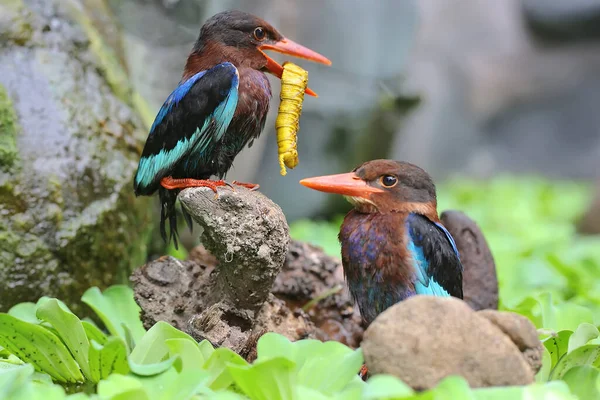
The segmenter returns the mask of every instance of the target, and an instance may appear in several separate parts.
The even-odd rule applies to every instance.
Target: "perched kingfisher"
[[[232,185],[223,180],[237,154],[259,136],[264,127],[271,97],[270,84],[264,72],[269,72],[281,79],[283,67],[265,54],[263,50],[271,50],[328,65],[332,64],[327,58],[284,37],[272,26],[258,17],[238,11],[225,11],[210,18],[202,27],[198,38],[187,60],[181,81],[168,97],[157,114],[146,141],[134,180],[135,195],[152,195],[158,190],[161,203],[161,236],[167,241],[165,222],[169,220],[170,230],[169,241],[172,237],[177,249],[177,233],[175,203],[179,190],[188,187],[208,187],[215,191],[217,186]],[[191,229],[192,223],[190,216],[183,210],[186,221]],[[251,188],[258,188],[253,184],[241,183],[231,182]],[[305,93],[314,96],[314,92],[307,87]],[[218,177],[217,181],[209,180],[214,174]]]
[[[344,195],[354,207],[345,217],[339,234],[344,272],[351,294],[358,305],[364,322],[368,325],[385,309],[413,295],[453,296],[462,299],[462,264],[453,238],[440,222],[437,211],[436,190],[431,177],[422,169],[410,163],[390,160],[375,160],[364,163],[349,173],[302,179],[300,184],[319,191]]]

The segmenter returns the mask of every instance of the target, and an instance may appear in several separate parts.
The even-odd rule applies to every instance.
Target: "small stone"
[[[145,265],[143,270],[146,277],[157,285],[165,285],[176,282],[179,278],[180,273],[183,271],[183,265],[176,258],[169,256],[164,256]]]
[[[362,347],[367,367],[374,374],[388,374],[395,375],[416,390],[425,390],[433,387],[442,379],[451,375],[458,375],[464,377],[472,387],[524,385],[534,382],[534,374],[518,348],[504,332],[486,318],[481,317],[460,299],[425,296],[414,296],[389,308],[377,317],[365,332]]]
[[[543,349],[543,345],[540,340],[536,328],[530,320],[523,316],[515,313],[490,310],[477,311],[477,315],[487,319],[503,331],[519,349],[525,359],[529,364],[534,374],[538,372],[542,365]]]

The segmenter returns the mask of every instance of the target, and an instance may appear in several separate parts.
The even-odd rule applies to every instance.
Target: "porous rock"
[[[415,389],[420,390],[432,388],[442,379],[450,375],[459,375],[464,377],[472,387],[523,385],[534,382],[534,374],[517,346],[504,332],[486,318],[479,316],[462,300],[454,298],[443,298],[428,296],[414,296],[389,308],[377,317],[365,332],[362,347],[366,364],[371,374],[393,374]]]
[[[440,219],[455,240],[463,267],[463,300],[475,310],[498,309],[498,283],[495,264],[491,251],[483,234],[476,222],[460,211],[450,210],[442,212]]]
[[[274,281],[284,262],[287,253],[289,241],[289,229],[284,215],[279,206],[259,192],[236,186],[235,189],[227,188],[220,189],[217,196],[210,188],[190,188],[182,191],[178,197],[185,208],[202,228],[201,241],[206,249],[218,259],[219,266],[215,272],[213,292],[217,294],[213,299],[215,303],[224,301],[230,303],[237,308],[257,311],[266,300]]]
[[[197,247],[192,253],[193,259],[181,261],[171,257],[162,257],[148,263],[135,271],[131,278],[134,285],[135,298],[142,310],[142,319],[147,329],[160,320],[167,321],[199,340],[208,339],[213,345],[228,347],[250,360],[255,356],[256,340],[267,331],[280,333],[293,340],[314,336],[315,328],[306,314],[300,310],[290,310],[285,302],[270,294],[274,279],[284,263],[289,241],[288,227],[281,209],[263,195],[237,186],[235,191],[229,188],[220,188],[217,197],[210,189],[196,188],[184,190],[180,195],[181,202],[202,227],[201,239],[206,247]]]

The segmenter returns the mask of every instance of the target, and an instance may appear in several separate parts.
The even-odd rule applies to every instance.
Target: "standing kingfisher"
[[[349,173],[302,179],[300,184],[319,191],[344,195],[354,207],[345,217],[339,235],[344,273],[351,293],[360,310],[364,322],[368,325],[385,309],[413,295],[453,296],[462,299],[462,273],[463,269],[455,243],[451,235],[440,222],[437,211],[436,192],[432,179],[424,170],[410,163],[390,160],[375,160],[364,163]]]
[[[189,187],[210,187],[216,194],[216,186],[231,185],[223,180],[238,153],[247,145],[251,146],[264,127],[271,97],[270,84],[264,72],[269,72],[281,79],[283,67],[265,54],[263,50],[271,50],[328,65],[332,64],[327,58],[284,37],[272,26],[258,17],[238,11],[225,11],[210,18],[202,27],[198,38],[187,60],[181,81],[168,97],[157,114],[144,147],[134,180],[135,195],[152,195],[158,190],[161,203],[161,236],[167,241],[165,222],[169,219],[171,237],[177,249],[177,233],[175,203],[179,190]],[[191,216],[183,209],[183,214],[191,230],[192,225]],[[235,182],[231,183],[254,189],[259,185]],[[314,96],[314,92],[307,87],[305,93]],[[209,180],[215,174],[220,180]]]

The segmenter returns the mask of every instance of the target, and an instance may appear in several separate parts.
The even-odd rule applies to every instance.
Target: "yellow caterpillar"
[[[298,164],[297,139],[297,133],[299,129],[299,120],[304,99],[304,95],[308,80],[308,72],[304,70],[300,67],[290,62],[283,63],[283,72],[281,80],[280,104],[276,121],[276,126],[278,149],[278,156],[281,175],[285,176],[287,172],[285,167],[292,169]]]

